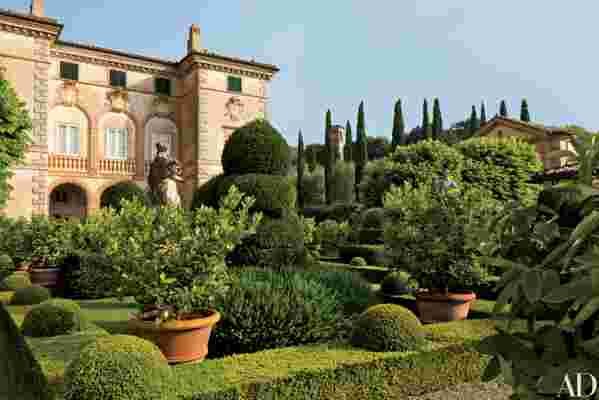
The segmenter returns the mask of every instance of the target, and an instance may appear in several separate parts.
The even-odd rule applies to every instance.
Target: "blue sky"
[[[594,42],[599,3],[580,0],[566,2],[550,1],[400,0],[341,1],[237,0],[172,0],[168,2],[132,0],[46,0],[46,14],[59,19],[66,26],[60,38],[176,60],[185,54],[187,29],[193,22],[201,25],[203,45],[211,51],[276,64],[282,69],[271,85],[271,118],[291,144],[296,144],[298,129],[302,130],[306,143],[322,142],[325,111],[331,108],[334,123],[344,124],[349,119],[354,129],[359,101],[365,101],[366,126],[369,136],[391,136],[393,103],[401,97],[407,126],[411,128],[420,123],[423,98],[439,97],[445,125],[464,119],[473,105],[485,100],[488,117],[496,114],[500,99],[506,99],[510,116],[519,116],[520,100],[527,97],[532,120],[550,125],[577,124],[592,130],[599,130],[599,105],[596,100],[599,52]],[[30,0],[3,0],[0,7],[23,11],[28,10]]]

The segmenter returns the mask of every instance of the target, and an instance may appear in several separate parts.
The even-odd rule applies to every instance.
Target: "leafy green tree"
[[[432,134],[433,139],[438,139],[441,137],[443,130],[443,124],[439,101],[438,98],[435,98],[433,108]]]
[[[478,130],[480,126],[480,122],[478,119],[475,106],[473,104],[469,123],[470,135],[471,136],[473,136]]]
[[[521,107],[520,120],[524,122],[530,122],[530,116],[527,101],[526,99],[523,99],[521,105]]]
[[[297,202],[299,210],[303,209],[304,203],[302,185],[304,174],[305,167],[304,162],[305,164],[304,157],[304,146],[302,134],[300,129],[298,136],[297,173]]]
[[[402,141],[404,138],[405,132],[405,128],[402,109],[401,99],[398,99],[395,105],[393,122],[392,141],[392,151],[393,153],[398,146],[403,144]]]
[[[425,99],[423,105],[423,115],[422,128],[426,138],[431,138],[432,136],[432,131],[430,125],[430,120],[428,110],[428,103],[427,99]]]
[[[358,114],[357,119],[357,138],[358,150],[355,159],[355,166],[356,170],[355,174],[356,186],[356,194],[358,189],[364,169],[368,161],[368,152],[367,148],[368,142],[365,126],[364,106],[364,102],[362,101],[359,106]]]
[[[345,136],[344,155],[344,161],[349,162],[353,161],[352,160],[352,154],[353,140],[351,126],[349,119],[346,124]]]
[[[480,124],[481,126],[485,124],[486,124],[487,120],[485,107],[484,102],[481,102],[481,107]]]
[[[8,182],[13,174],[10,170],[12,167],[23,161],[28,145],[32,143],[30,133],[32,126],[31,118],[26,108],[26,104],[20,100],[9,82],[3,78],[0,70],[0,209],[5,208],[11,188]]]
[[[501,117],[508,118],[508,112],[505,100],[502,100],[500,104],[500,109],[499,113]]]
[[[331,163],[331,159],[334,157],[334,152],[333,145],[332,141],[330,137],[330,133],[332,125],[332,118],[331,111],[327,110],[325,121],[325,145],[326,149],[325,178],[325,184],[326,204],[331,204],[332,200],[332,174],[333,170],[334,162]]]

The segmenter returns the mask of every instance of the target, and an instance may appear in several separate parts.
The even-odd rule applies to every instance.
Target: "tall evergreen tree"
[[[481,110],[480,123],[481,127],[482,125],[486,124],[487,121],[486,116],[486,112],[484,102],[481,102]]]
[[[426,138],[431,138],[432,136],[432,131],[430,125],[430,120],[428,110],[428,104],[427,99],[425,99],[423,105],[423,113],[422,128]]]
[[[432,133],[433,139],[438,139],[442,136],[443,128],[442,114],[441,113],[440,106],[438,98],[435,98],[434,101],[433,110]]]
[[[352,162],[352,157],[353,139],[351,127],[349,120],[346,123],[345,135],[344,156],[344,161],[348,162]]]
[[[302,188],[305,165],[304,150],[304,146],[302,134],[300,129],[298,136],[298,143],[297,166],[297,203],[299,210],[303,209],[304,205],[304,199],[303,192]]]
[[[505,100],[502,100],[500,104],[500,108],[499,113],[501,117],[509,118],[508,117],[508,112]]]
[[[354,158],[355,160],[355,172],[356,188],[356,198],[358,198],[358,185],[360,184],[363,172],[366,165],[368,161],[368,156],[367,147],[368,141],[365,128],[364,103],[363,100],[359,106],[358,114],[357,119],[357,153]]]
[[[480,123],[478,119],[475,106],[473,104],[470,118],[469,129],[469,135],[472,136],[477,132],[480,126]]]
[[[335,161],[331,162],[334,156],[334,146],[330,136],[331,134],[332,121],[332,117],[330,109],[328,109],[325,118],[325,150],[326,154],[325,173],[325,200],[326,204],[331,204],[333,195],[332,192],[333,188],[332,175],[334,166],[334,162]]]
[[[530,122],[530,116],[528,108],[527,100],[525,99],[523,99],[521,105],[521,107],[520,120],[526,122]]]
[[[405,132],[405,128],[402,109],[401,99],[398,99],[395,105],[394,112],[393,124],[392,139],[391,147],[393,153],[398,146],[403,144],[402,142]]]

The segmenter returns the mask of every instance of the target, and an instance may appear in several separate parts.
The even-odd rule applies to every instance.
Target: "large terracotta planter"
[[[420,291],[415,294],[416,300],[416,305],[419,315],[420,320],[424,323],[445,322],[466,319],[469,312],[471,302],[476,299],[475,293],[470,291],[442,293],[432,293],[428,291]]]
[[[62,276],[62,272],[60,268],[31,268],[29,272],[31,284],[36,285],[43,286],[50,289],[54,289],[60,286]]]
[[[221,318],[221,314],[215,311],[210,311],[206,317],[206,313],[189,315],[186,319],[178,320],[170,320],[158,325],[151,321],[140,320],[137,316],[133,316],[129,321],[129,328],[132,334],[153,342],[158,346],[170,364],[202,361],[206,356],[208,352],[208,344],[212,328]]]

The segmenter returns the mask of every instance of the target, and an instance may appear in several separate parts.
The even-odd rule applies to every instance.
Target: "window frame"
[[[104,135],[104,158],[110,160],[128,160],[129,156],[129,128],[105,128]],[[121,151],[120,146],[124,144],[124,150],[123,154],[115,154],[111,152],[115,147],[111,141],[109,146],[109,136],[114,135],[116,131],[122,132],[118,135],[123,136],[121,139],[123,143],[119,143],[119,150],[117,150],[117,153]],[[124,130],[124,135],[121,134]]]
[[[110,69],[108,75],[108,82],[111,87],[117,88],[121,88],[126,89],[127,87],[127,72],[122,70]],[[117,78],[116,85],[113,81],[113,76],[122,77],[122,82],[120,82]]]
[[[65,61],[60,61],[59,70],[60,79],[74,81],[79,81],[79,64]],[[67,66],[74,66],[74,70],[71,71],[72,72],[74,71],[74,78],[65,76],[69,74],[66,72],[70,70],[66,69]]]
[[[55,131],[54,140],[54,144],[53,153],[58,155],[69,156],[81,156],[81,127],[77,124],[70,122],[57,122]],[[69,152],[71,145],[72,147],[73,142],[67,139],[71,135],[66,134],[69,130],[74,128],[77,132],[76,138],[78,138],[77,143],[77,152]],[[61,137],[59,133],[62,126],[64,129],[65,134],[63,138],[62,137],[63,142],[60,146],[61,148],[59,152],[58,148],[58,141]]]
[[[232,75],[228,75],[227,78],[227,91],[237,93],[243,93],[243,82],[242,77]],[[232,85],[232,82],[239,82],[238,90],[236,85]]]
[[[172,96],[172,80],[168,78],[160,77],[155,77],[154,82],[154,91],[156,95],[167,96]],[[161,91],[161,85],[159,85],[159,82],[168,82],[168,90],[165,92]]]

